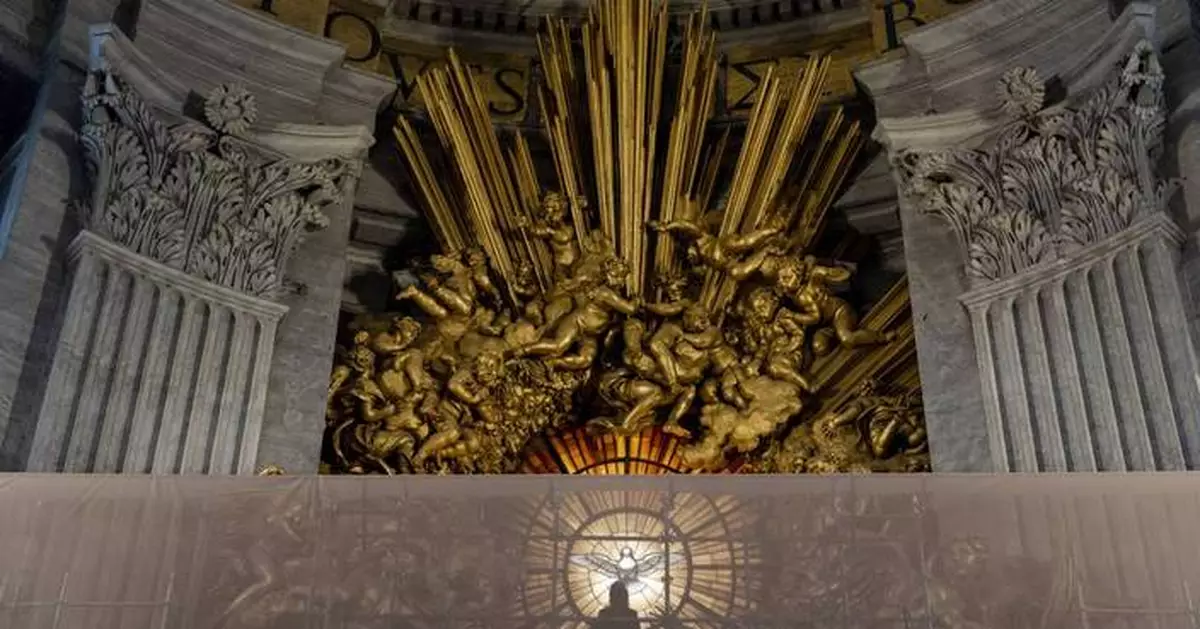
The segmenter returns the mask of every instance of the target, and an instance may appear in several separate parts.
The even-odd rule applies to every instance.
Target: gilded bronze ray
[[[492,473],[553,468],[527,457],[547,457],[567,435],[635,446],[642,439],[671,444],[671,466],[693,471],[767,471],[812,472],[919,470],[928,468],[906,286],[901,280],[861,319],[842,289],[853,281],[855,266],[823,255],[818,246],[832,206],[866,140],[858,123],[819,106],[829,59],[814,55],[795,77],[769,72],[744,129],[732,132],[712,124],[719,53],[704,11],[694,14],[677,33],[669,28],[665,4],[637,0],[598,0],[577,34],[559,19],[548,22],[537,40],[544,74],[538,97],[543,113],[542,134],[514,136],[493,126],[477,83],[455,53],[418,79],[432,134],[423,137],[418,122],[401,117],[394,134],[442,253],[434,256],[416,284],[399,287],[397,297],[409,311],[386,326],[363,326],[336,366],[330,386],[328,464],[335,473]],[[588,469],[631,469],[590,460]],[[548,159],[536,162],[534,146],[547,149]]]

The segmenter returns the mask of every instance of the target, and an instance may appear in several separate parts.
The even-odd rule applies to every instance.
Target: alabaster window
[[[555,626],[584,628],[612,604],[612,585],[621,581],[629,593],[628,605],[646,626],[657,626],[668,621],[687,627],[720,627],[728,618],[742,616],[752,610],[751,593],[759,588],[752,568],[759,563],[760,544],[739,527],[738,501],[728,497],[713,499],[706,496],[649,492],[600,491],[554,494],[534,509],[529,536],[525,544],[523,562],[527,574],[522,592],[526,616],[546,619]]]

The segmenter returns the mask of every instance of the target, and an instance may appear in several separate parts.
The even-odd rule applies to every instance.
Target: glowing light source
[[[688,562],[681,545],[649,538],[643,533],[628,530],[616,535],[604,531],[613,528],[613,523],[602,519],[593,522],[581,532],[580,538],[569,545],[566,580],[572,601],[580,613],[586,616],[595,616],[608,602],[610,587],[619,580],[627,587],[630,607],[641,614],[661,614],[675,611],[685,595],[684,586],[690,579]]]
[[[550,436],[543,442],[536,445],[527,452],[522,472],[540,474],[631,475],[657,475],[677,473],[688,473],[683,466],[680,450],[684,442],[656,427],[633,436],[620,436],[609,433],[594,435],[589,433],[586,428],[580,427],[559,432]],[[741,465],[734,463],[721,472],[735,474]]]
[[[705,619],[734,616],[751,608],[746,592],[752,586],[745,568],[760,559],[748,522],[743,522],[735,500],[727,497],[713,498],[691,494],[668,495],[656,492],[582,491],[565,493],[534,510],[524,558],[526,583],[523,595],[527,614],[556,620],[555,626],[585,628],[609,603],[609,591],[614,582],[623,582],[629,594],[629,606],[644,620],[658,622],[669,618],[684,621],[684,626],[702,626]]]

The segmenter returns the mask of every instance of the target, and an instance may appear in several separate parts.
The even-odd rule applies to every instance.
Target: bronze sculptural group
[[[554,276],[543,290],[526,270],[507,282],[499,281],[478,248],[435,255],[419,285],[403,286],[396,298],[414,305],[420,316],[395,316],[385,329],[358,332],[336,367],[330,384],[328,414],[333,470],[351,473],[507,472],[517,467],[524,444],[542,432],[577,422],[594,430],[634,435],[656,424],[683,441],[683,461],[694,470],[719,470],[733,458],[757,452],[771,459],[761,470],[811,472],[922,469],[927,463],[918,405],[906,396],[889,396],[867,387],[844,408],[787,430],[818,390],[807,370],[815,357],[835,350],[890,342],[895,334],[860,328],[853,308],[834,293],[833,286],[851,279],[848,268],[787,251],[779,227],[768,227],[744,236],[718,238],[689,221],[646,225],[693,243],[704,269],[737,277],[737,290],[728,316],[715,316],[698,299],[698,287],[685,274],[662,274],[656,283],[657,301],[627,295],[629,268],[602,233],[593,232],[581,241],[563,220],[561,195],[544,194],[540,222],[520,222],[516,228],[551,243]]]
[[[694,470],[748,469],[791,471],[920,468],[927,464],[918,407],[880,395],[854,397],[846,390],[866,378],[902,376],[901,389],[916,390],[915,369],[907,366],[911,341],[902,285],[864,327],[840,289],[854,274],[848,265],[814,256],[827,214],[865,139],[859,124],[820,106],[829,59],[812,55],[790,80],[771,74],[743,131],[738,152],[726,151],[728,133],[710,133],[719,60],[715,34],[703,12],[672,18],[667,5],[633,0],[596,0],[579,29],[554,18],[537,35],[543,73],[536,90],[544,111],[540,135],[494,126],[470,72],[452,49],[446,64],[429,67],[416,79],[426,108],[421,119],[399,116],[394,133],[424,213],[441,250],[396,297],[411,311],[381,328],[363,324],[337,364],[329,390],[327,462],[333,471],[355,473],[464,473],[515,471],[530,441],[581,427],[625,440],[650,432],[673,439],[683,465]],[[533,142],[553,159],[535,162]],[[902,369],[886,367],[898,355]]]

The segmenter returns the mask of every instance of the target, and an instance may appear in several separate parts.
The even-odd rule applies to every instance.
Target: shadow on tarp
[[[192,477],[13,475],[0,477],[0,627],[7,629],[428,628],[592,627],[620,583],[641,627],[1001,628],[1192,627],[1200,618],[1200,476],[1189,474],[1083,474],[1077,475],[786,477],[765,476],[360,478],[338,477]]]

